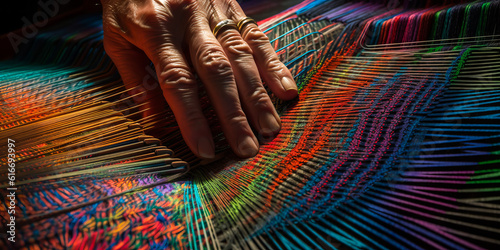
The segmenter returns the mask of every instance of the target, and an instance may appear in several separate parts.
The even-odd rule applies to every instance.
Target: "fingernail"
[[[261,130],[260,132],[264,135],[267,136],[276,134],[280,130],[280,126],[274,115],[272,113],[264,112],[259,117],[259,123]]]
[[[296,90],[297,88],[297,87],[294,81],[288,77],[283,77],[281,80],[282,85],[286,92],[287,91],[292,90]]]
[[[205,137],[201,137],[198,141],[198,154],[203,158],[205,158],[210,159],[215,157],[215,151],[213,143],[211,139],[212,138]]]
[[[255,142],[251,137],[246,135],[241,135],[238,141],[238,149],[241,157],[250,157],[256,155],[258,151],[258,147]]]

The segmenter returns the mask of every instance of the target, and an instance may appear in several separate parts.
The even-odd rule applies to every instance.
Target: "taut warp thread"
[[[17,237],[16,246],[31,249],[167,249],[249,249],[333,249],[337,248],[388,249],[496,249],[500,244],[500,98],[499,1],[486,1],[419,8],[389,8],[380,2],[306,1],[260,23],[282,61],[290,68],[298,83],[299,97],[289,103],[271,96],[281,116],[282,130],[276,138],[262,145],[256,157],[243,160],[231,157],[219,128],[214,128],[220,160],[208,165],[192,156],[184,143],[168,106],[163,114],[135,120],[138,108],[127,95],[114,68],[102,49],[102,21],[96,16],[80,17],[41,33],[34,39],[30,49],[22,52],[15,59],[0,63],[0,139],[16,139]],[[7,169],[0,169],[2,179],[0,216],[3,226],[7,220]],[[208,100],[202,97],[202,105],[209,120],[216,125],[216,118]],[[152,129],[165,131],[156,138],[147,135]],[[1,143],[0,153],[7,152],[5,143]],[[11,246],[3,237],[0,246]]]

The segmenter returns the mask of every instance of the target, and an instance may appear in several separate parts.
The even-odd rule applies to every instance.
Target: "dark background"
[[[44,2],[57,2],[57,0],[9,0],[3,2],[0,8],[0,17],[1,19],[0,34],[4,34],[21,28],[24,24],[21,18],[25,17],[31,22],[33,22],[33,17],[37,11],[42,11],[46,13],[40,6],[38,3],[39,1]],[[72,11],[76,10],[92,3],[99,3],[99,1],[71,0],[63,0],[68,2],[63,5],[58,3],[59,9],[55,17],[60,17],[65,15]]]
[[[34,15],[39,11],[46,13],[40,6],[39,2],[47,3],[48,2],[57,2],[59,7],[58,14],[54,17],[59,18],[73,14],[80,11],[100,11],[101,8],[99,0],[63,0],[68,3],[62,4],[58,3],[57,0],[7,0],[2,3],[2,7],[0,7],[0,17],[1,19],[0,34],[4,34],[22,28],[25,24],[22,19],[25,17],[32,23]],[[246,0],[240,2],[248,15],[256,20],[261,20],[278,13],[302,1],[300,0],[275,0],[271,1],[257,0]]]

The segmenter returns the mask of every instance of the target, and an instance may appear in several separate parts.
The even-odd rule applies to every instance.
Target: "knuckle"
[[[225,114],[223,116],[230,126],[239,126],[245,123],[247,120],[245,113],[243,112],[241,108],[240,109],[239,107],[234,110]]]
[[[150,30],[153,26],[157,27],[160,22],[160,14],[157,9],[149,5],[152,3],[146,3],[142,6],[136,6],[128,1],[124,1],[118,3],[107,11],[104,14],[107,24],[114,29],[120,31],[125,35],[132,36],[134,32],[142,29],[146,30]]]
[[[194,0],[171,1],[156,0],[155,1],[160,5],[165,6],[170,8],[174,11],[180,11],[191,10],[196,7],[197,7],[198,1]],[[168,6],[165,5],[169,4],[168,5]]]
[[[244,56],[251,55],[252,51],[249,45],[238,35],[233,35],[228,32],[223,34],[221,38],[224,45],[224,47],[228,56]]]
[[[128,17],[127,19],[132,21],[137,26],[144,28],[149,28],[153,26],[154,26],[160,22],[159,20],[160,18],[157,12],[152,10],[148,8],[144,9],[140,9],[142,10],[137,13],[131,14],[133,13],[127,13]]]
[[[171,63],[164,67],[162,71],[158,75],[159,81],[164,89],[191,89],[195,87],[196,83],[190,71],[184,67]]]
[[[248,100],[252,105],[254,107],[258,109],[260,109],[264,108],[268,105],[270,100],[266,90],[262,86],[255,89],[249,93],[247,94],[248,98]]]
[[[276,55],[267,55],[266,57],[265,64],[265,68],[269,71],[274,72],[282,70],[282,64],[279,60]]]
[[[251,26],[247,28],[246,32],[244,32],[243,37],[248,44],[253,47],[260,47],[269,44],[269,39],[259,28],[254,26]]]
[[[201,64],[202,68],[206,73],[220,75],[224,76],[228,76],[232,75],[232,72],[230,63],[223,51],[216,45],[212,44],[205,44],[200,46],[197,55]]]

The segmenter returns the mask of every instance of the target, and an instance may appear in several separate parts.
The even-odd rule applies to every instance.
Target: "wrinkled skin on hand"
[[[214,36],[212,29],[222,20],[231,19],[237,22],[246,16],[238,3],[232,0],[102,0],[103,10],[104,44],[105,49],[117,67],[127,89],[137,91],[144,91],[144,76],[148,75],[147,67],[152,61],[157,73],[157,81],[151,78],[149,84],[159,86],[156,90],[147,90],[143,96],[142,100],[159,100],[148,106],[145,115],[161,111],[161,102],[166,100],[173,111],[184,139],[191,150],[200,158],[214,158],[214,144],[208,123],[202,111],[198,97],[196,73],[203,83],[216,112],[227,140],[234,152],[241,157],[252,157],[258,152],[259,143],[250,126],[264,136],[274,136],[280,129],[280,120],[263,86],[262,79],[279,99],[293,99],[297,94],[297,88],[290,72],[278,59],[267,38],[254,23],[250,23],[244,26],[241,33],[235,29],[227,29]]]

